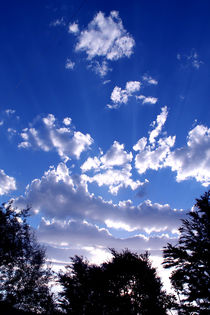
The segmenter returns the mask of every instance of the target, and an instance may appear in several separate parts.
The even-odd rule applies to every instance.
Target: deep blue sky
[[[85,1],[2,1],[0,5],[0,139],[1,143],[0,166],[0,202],[16,197],[16,205],[22,207],[28,204],[32,206],[31,224],[38,228],[38,237],[49,247],[48,252],[51,259],[65,261],[69,253],[83,253],[94,257],[93,250],[102,256],[106,248],[114,246],[118,248],[129,246],[140,251],[148,247],[157,252],[171,236],[176,239],[175,229],[179,226],[179,219],[194,205],[194,200],[206,190],[210,181],[210,140],[209,117],[210,35],[209,1]],[[137,243],[135,235],[145,235],[152,245],[145,245],[142,239]],[[136,144],[145,142],[144,147],[133,148]],[[62,122],[67,117],[72,119],[70,124]],[[68,254],[59,254],[63,247]],[[94,168],[90,169],[90,162],[95,161]],[[158,236],[162,243],[154,239],[154,235]],[[42,216],[48,221],[39,222]],[[55,241],[52,235],[58,235]]]

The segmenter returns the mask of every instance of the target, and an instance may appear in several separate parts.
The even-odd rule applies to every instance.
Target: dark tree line
[[[0,314],[5,315],[55,314],[100,315],[125,314],[154,315],[165,315],[172,309],[176,309],[178,314],[203,315],[210,314],[210,257],[209,253],[210,245],[210,190],[197,200],[194,209],[187,214],[188,218],[182,221],[178,243],[174,246],[168,243],[163,252],[164,260],[163,264],[165,268],[172,268],[171,281],[177,297],[168,294],[163,290],[161,282],[150,262],[148,254],[139,254],[133,253],[127,249],[121,252],[111,249],[112,259],[98,266],[92,265],[82,257],[76,256],[71,258],[71,264],[66,267],[66,271],[57,275],[57,280],[63,289],[59,300],[55,301],[49,285],[50,281],[56,281],[51,270],[46,265],[45,250],[36,240],[32,231],[27,222],[29,208],[21,211],[14,209],[12,203],[4,204],[0,208]]]
[[[152,314],[161,315],[166,314],[167,309],[171,307],[171,299],[162,288],[161,280],[156,276],[156,270],[151,265],[149,260],[148,253],[139,255],[126,250],[120,253],[111,248],[113,258],[108,262],[104,263],[100,266],[93,265],[89,265],[88,262],[77,256],[72,258],[72,264],[68,266],[65,274],[60,275],[60,282],[64,288],[62,295],[62,305],[67,314],[93,314],[97,315],[110,314],[143,314]]]

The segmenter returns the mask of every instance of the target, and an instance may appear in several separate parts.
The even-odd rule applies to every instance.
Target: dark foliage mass
[[[111,252],[113,256],[112,260],[101,265],[102,266],[91,265],[81,257],[75,256],[72,260],[72,264],[67,267],[67,272],[60,275],[60,282],[64,289],[62,293],[62,308],[69,314],[95,314],[99,315],[118,314],[150,314],[162,315],[167,314],[166,310],[171,307],[171,299],[162,289],[162,285],[160,280],[156,274],[156,270],[151,265],[149,260],[148,253],[144,254],[138,255],[127,250],[119,253],[112,248]]]
[[[24,311],[31,311],[41,313],[51,314],[53,304],[53,300],[49,290],[48,284],[51,277],[51,273],[49,269],[44,267],[45,261],[45,251],[37,242],[29,226],[26,221],[28,215],[29,209],[18,211],[13,208],[11,203],[0,206],[0,295],[1,309],[11,307]]]
[[[207,191],[200,199],[196,199],[194,210],[188,213],[188,219],[182,221],[182,225],[179,230],[180,232],[180,237],[177,245],[175,246],[168,244],[164,251],[164,264],[165,268],[169,268],[173,267],[174,269],[171,276],[171,281],[179,297],[180,302],[179,309],[180,314],[210,314],[210,191]]]

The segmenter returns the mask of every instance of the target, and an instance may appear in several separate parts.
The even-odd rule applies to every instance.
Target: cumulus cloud
[[[98,75],[103,78],[108,72],[112,70],[108,65],[107,61],[103,60],[101,63],[99,61],[95,61],[91,63],[88,67],[89,68],[90,68]]]
[[[75,66],[75,63],[73,62],[68,58],[67,58],[65,66],[65,68],[69,70],[73,70]]]
[[[194,178],[203,185],[207,187],[210,183],[210,129],[203,125],[196,125],[188,134],[187,141],[187,145],[184,147],[178,148],[172,152],[171,152],[166,161],[166,166],[170,166],[172,170],[177,172],[177,182],[193,178]]]
[[[139,186],[144,185],[145,182],[135,181],[132,178],[132,174],[131,172],[132,168],[130,163],[133,157],[132,153],[127,153],[124,149],[124,145],[119,143],[120,142],[115,141],[108,151],[103,155],[99,159],[98,157],[90,158],[90,157],[85,161],[81,167],[83,173],[94,169],[94,175],[90,176],[85,174],[81,176],[83,180],[88,183],[96,182],[100,186],[107,185],[109,188],[109,192],[116,195],[121,187],[129,187],[133,190],[137,189]]]
[[[104,12],[98,12],[91,22],[89,23],[87,28],[80,33],[78,37],[78,41],[76,45],[76,51],[85,51],[89,60],[99,56],[104,57],[109,60],[116,60],[125,56],[128,57],[133,53],[133,49],[135,42],[134,40],[124,28],[121,20],[117,11],[112,11],[108,17],[105,17]]]
[[[7,194],[12,190],[16,190],[16,182],[14,178],[15,177],[11,177],[6,174],[5,174],[4,170],[0,169],[0,196],[6,194]]]
[[[80,131],[76,131],[69,127],[71,123],[71,118],[64,118],[63,124],[60,124],[57,120],[54,115],[50,114],[42,119],[41,118],[37,120],[35,126],[31,126],[23,129],[20,135],[23,141],[19,143],[18,148],[38,148],[42,150],[47,152],[51,150],[56,150],[59,155],[63,160],[67,160],[71,157],[79,158],[82,152],[86,150],[90,147],[93,142],[93,140],[89,134],[84,134]]]
[[[145,104],[156,104],[158,100],[159,99],[155,97],[147,96],[147,97],[143,95],[139,95],[141,96],[136,96],[136,98],[142,100],[142,103]]]
[[[108,104],[107,107],[111,109],[118,108],[122,105],[120,104],[126,104],[128,101],[129,97],[133,96],[132,95],[140,90],[141,84],[139,81],[130,81],[126,83],[125,89],[123,89],[117,86],[113,89],[112,93],[110,98],[112,102],[112,104]]]
[[[150,133],[149,140],[150,143],[155,143],[155,139],[160,133],[164,124],[165,124],[168,114],[167,106],[161,108],[161,113],[158,115],[156,120],[152,122],[152,126],[155,127]]]
[[[156,170],[156,171],[161,168],[165,167],[165,163],[166,159],[170,153],[171,147],[173,147],[175,142],[175,136],[173,137],[169,136],[169,137],[163,139],[159,139],[155,147],[150,145],[145,146],[145,148],[140,150],[138,154],[136,155],[135,160],[135,166],[138,171],[139,175],[144,173],[149,169]],[[136,145],[135,144],[134,149],[138,149],[138,147],[140,147],[139,143],[140,139]]]
[[[109,16],[105,16],[104,12],[98,12],[93,19],[87,26],[86,28],[81,31],[79,29],[79,25],[75,22],[69,25],[68,31],[76,36],[77,40],[75,47],[75,52],[85,52],[87,56],[87,60],[90,61],[89,68],[93,70],[97,74],[102,77],[104,76],[111,70],[107,63],[109,61],[117,60],[123,57],[130,57],[133,52],[135,42],[133,38],[125,29],[117,11],[111,11]]]
[[[157,85],[158,83],[158,81],[147,74],[145,74],[145,76],[144,74],[142,78],[143,80],[144,81],[149,84],[153,85]]]
[[[31,205],[35,213],[40,212],[47,218],[56,218],[60,220],[85,220],[93,222],[95,221],[104,223],[108,222],[121,224],[128,227],[128,230],[140,229],[148,232],[155,231],[161,231],[172,230],[178,226],[180,218],[183,218],[183,212],[178,210],[173,209],[167,204],[163,205],[146,200],[135,207],[130,200],[118,204],[114,204],[110,201],[106,201],[99,197],[89,193],[87,188],[87,184],[83,181],[81,176],[71,176],[70,171],[64,163],[60,163],[57,168],[51,168],[43,175],[41,179],[35,179],[28,185],[24,196],[18,197],[15,201],[15,205],[22,209],[26,205]]]
[[[75,34],[79,33],[79,26],[75,21],[73,24],[72,22],[69,26],[69,30],[68,28],[69,33],[71,33]]]
[[[166,121],[168,113],[167,106],[161,108],[161,113],[157,116],[156,120],[152,122],[153,129],[149,133],[149,138],[143,137],[139,139],[137,143],[133,147],[133,149],[138,152],[135,158],[135,166],[139,174],[143,174],[149,169],[157,170],[166,166],[165,164],[166,160],[170,153],[172,148],[175,143],[175,136],[171,136],[160,138],[157,142],[156,138],[159,136]]]

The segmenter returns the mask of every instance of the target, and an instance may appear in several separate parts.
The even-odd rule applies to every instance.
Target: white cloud
[[[170,136],[164,139],[159,139],[155,148],[152,146],[148,145],[137,154],[135,158],[135,166],[139,173],[139,174],[143,174],[144,173],[149,169],[156,170],[156,171],[161,168],[165,167],[165,161],[170,152],[172,146],[173,148],[175,141],[175,137]],[[134,148],[137,149],[138,147],[138,142]]]
[[[175,243],[176,239],[175,237],[170,237],[166,234],[160,234],[160,236],[147,237],[142,234],[127,238],[117,238],[112,236],[107,229],[99,227],[86,221],[65,221],[53,220],[47,221],[43,218],[39,226],[38,231],[38,236],[40,241],[46,243],[51,246],[57,246],[62,248],[62,243],[66,243],[65,244],[64,248],[73,247],[78,248],[91,247],[104,249],[111,248],[109,247],[119,250],[126,248],[133,250],[142,252],[147,250],[149,248],[153,251],[160,251],[167,242]]]
[[[128,102],[128,98],[132,96],[134,93],[139,91],[141,86],[141,83],[138,81],[130,81],[126,83],[125,89],[121,89],[120,87],[116,86],[113,90],[110,98],[113,104],[108,104],[107,107],[111,109],[120,107],[120,104],[125,104]]]
[[[79,27],[77,23],[75,22],[69,25],[69,30],[68,28],[69,33],[71,33],[75,34],[79,33]]]
[[[148,103],[149,104],[156,104],[158,100],[159,99],[154,97],[148,96],[147,97],[143,95],[139,95],[141,96],[136,96],[137,99],[143,100],[142,103],[144,104]]]
[[[149,84],[153,85],[157,85],[158,83],[158,81],[150,76],[146,74],[144,75],[143,75],[142,79]]]
[[[63,17],[59,18],[50,23],[50,26],[56,27],[57,26],[65,26],[66,25],[65,21]]]
[[[155,139],[160,133],[164,124],[165,124],[167,117],[168,113],[167,106],[161,108],[161,112],[157,117],[156,121],[153,121],[152,125],[155,126],[157,126],[150,132],[149,141],[149,142],[153,144],[155,143]]]
[[[187,146],[179,148],[170,153],[166,161],[166,166],[170,166],[172,170],[177,172],[177,182],[193,178],[194,178],[204,186],[210,185],[210,129],[203,125],[197,125],[188,133],[187,142]]]
[[[69,126],[71,124],[72,120],[70,117],[67,117],[63,119],[63,121],[64,125]]]
[[[98,157],[90,158],[90,157],[85,161],[81,167],[82,171],[85,172],[89,171],[93,169],[94,171],[94,176],[82,175],[83,180],[88,183],[96,182],[99,186],[106,185],[109,187],[109,192],[116,195],[121,187],[129,187],[133,190],[135,190],[140,186],[144,185],[145,182],[136,181],[132,180],[132,174],[131,172],[132,168],[130,164],[133,157],[131,152],[127,153],[124,149],[124,144],[119,144],[116,140],[109,150],[103,155],[99,159]]]
[[[75,66],[75,63],[73,62],[68,58],[67,58],[65,66],[65,68],[69,70],[73,70]]]
[[[92,59],[96,57],[103,57],[109,60],[116,60],[123,57],[129,57],[133,53],[133,49],[135,42],[134,40],[128,33],[124,28],[121,20],[117,11],[112,11],[108,17],[105,17],[104,12],[98,12],[91,22],[89,23],[87,28],[80,33],[78,37],[78,41],[76,45],[76,51],[85,51],[88,57],[88,59]]]
[[[6,109],[5,112],[8,116],[13,115],[16,111],[12,109]]]
[[[65,127],[64,127],[58,123],[54,115],[50,114],[42,119],[36,120],[37,126],[23,129],[22,133],[20,135],[23,140],[18,146],[20,148],[27,148],[31,147],[40,149],[47,152],[53,149],[57,151],[59,155],[63,160],[67,160],[72,156],[78,159],[83,151],[87,150],[93,142],[93,140],[89,134],[84,134],[81,132],[70,129],[69,125],[71,122],[71,118],[64,118],[63,123]]]
[[[14,178],[9,176],[5,174],[4,170],[0,169],[0,196],[6,194],[7,194],[12,190],[16,190],[16,182]]]
[[[101,77],[103,78],[108,72],[112,70],[113,69],[109,68],[107,61],[103,60],[101,63],[97,61],[92,62],[88,67],[89,68],[90,68],[97,74]]]
[[[175,143],[175,136],[171,137],[171,136],[160,138],[157,142],[156,138],[161,134],[162,128],[166,121],[168,113],[166,106],[161,108],[161,113],[157,116],[156,120],[152,122],[153,130],[149,132],[149,140],[145,137],[139,139],[137,143],[133,147],[134,150],[138,152],[135,158],[135,166],[139,174],[143,174],[149,169],[157,170],[161,168],[165,167],[165,162],[171,151],[171,149]]]
[[[64,163],[60,163],[57,168],[51,168],[45,173],[41,179],[35,179],[28,185],[24,196],[17,198],[14,205],[22,208],[27,205],[31,205],[36,214],[40,210],[44,216],[48,218],[56,218],[60,220],[67,220],[68,218],[72,220],[95,220],[103,223],[107,220],[127,225],[130,229],[137,229],[153,231],[162,231],[175,229],[180,223],[179,221],[184,215],[182,211],[174,210],[167,204],[163,205],[147,200],[137,206],[133,206],[131,202],[121,202],[118,204],[113,204],[112,202],[103,200],[102,197],[97,197],[89,193],[86,185],[79,176],[71,176],[68,168]]]

